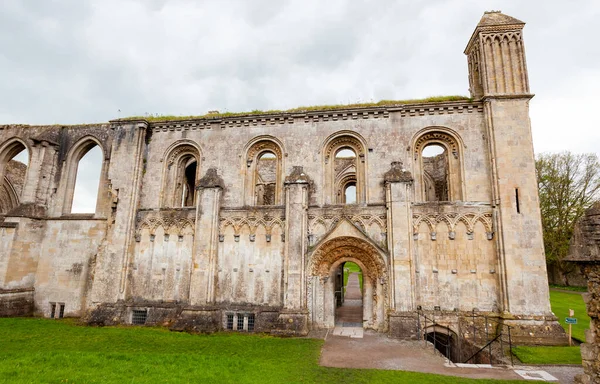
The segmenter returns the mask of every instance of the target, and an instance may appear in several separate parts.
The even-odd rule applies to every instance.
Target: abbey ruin
[[[229,329],[304,336],[309,330],[334,326],[340,269],[349,260],[359,265],[363,275],[363,327],[398,337],[415,338],[418,312],[430,313],[451,332],[459,332],[460,323],[476,310],[513,327],[516,341],[550,344],[564,342],[564,334],[550,308],[529,115],[530,94],[522,31],[525,23],[498,12],[486,12],[466,45],[470,98],[448,98],[279,112],[226,115],[214,114],[190,119],[121,119],[102,124],[67,126],[2,125],[0,134],[0,316],[80,317],[93,324],[160,324],[176,329],[211,331]],[[72,213],[79,161],[94,147],[103,153],[95,212]],[[12,158],[26,149],[27,167]]]

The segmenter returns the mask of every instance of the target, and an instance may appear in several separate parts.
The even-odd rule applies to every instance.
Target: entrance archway
[[[353,262],[347,261],[340,264],[337,268],[335,286],[335,297],[336,301],[335,320],[336,326],[355,327],[362,327],[363,317],[363,284],[362,271],[359,265]]]
[[[386,309],[388,305],[388,270],[384,253],[374,245],[365,240],[350,236],[343,236],[326,241],[315,249],[309,256],[309,261],[307,279],[307,290],[309,317],[312,328],[330,328],[335,326],[336,292],[336,283],[339,266],[346,262],[352,262],[358,265],[362,271],[363,281],[362,295],[363,305],[362,327],[383,331],[387,329]]]

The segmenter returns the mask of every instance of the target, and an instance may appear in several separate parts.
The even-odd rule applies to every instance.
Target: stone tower
[[[535,172],[535,164],[529,115],[529,101],[534,95],[530,93],[523,41],[523,22],[498,11],[491,11],[484,14],[471,37],[465,50],[468,60],[470,91],[473,99],[481,99],[483,103],[492,176],[491,202],[494,208],[494,222],[499,236],[498,247],[499,265],[501,269],[502,301],[505,312],[521,319],[532,319],[551,315],[538,195]]]

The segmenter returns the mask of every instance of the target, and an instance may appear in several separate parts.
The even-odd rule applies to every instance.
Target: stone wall
[[[471,84],[483,93],[472,98],[432,100],[240,115],[214,115],[185,119],[121,119],[102,124],[66,126],[0,125],[0,175],[5,175],[14,154],[27,148],[30,162],[17,207],[4,217],[0,230],[0,289],[32,289],[36,315],[49,316],[50,303],[64,303],[67,316],[85,316],[92,324],[132,323],[133,313],[147,313],[147,324],[167,324],[176,328],[210,331],[227,328],[227,316],[255,316],[256,328],[280,334],[305,334],[310,329],[335,325],[333,272],[343,262],[356,261],[365,275],[363,326],[402,337],[414,337],[414,315],[418,309],[451,311],[458,318],[476,309],[498,315],[515,324],[523,341],[563,340],[564,334],[550,311],[528,111],[529,95],[522,41],[523,22],[497,13],[485,14],[467,47]],[[71,212],[78,162],[94,145],[102,150],[100,182],[95,212],[80,216]],[[447,191],[436,201],[427,201],[424,187],[429,175],[447,175]],[[274,154],[264,176],[269,179],[267,206],[257,199],[259,160],[266,153]],[[482,50],[499,47],[496,41],[507,33],[519,42],[509,56],[494,50],[492,63]],[[431,144],[444,147],[446,156],[428,164],[422,150]],[[344,204],[338,193],[348,183],[356,184],[356,203]],[[495,89],[494,80],[506,75],[515,88]],[[338,161],[334,157],[341,149],[351,149],[357,157]],[[488,71],[491,77],[473,78],[473,71]],[[184,186],[196,185],[192,199]],[[498,63],[504,63],[509,72],[498,71]]]
[[[571,242],[570,253],[567,259],[580,265],[583,275],[587,278],[588,292],[584,297],[590,319],[590,329],[586,331],[586,343],[581,345],[581,352],[584,370],[584,374],[577,378],[579,383],[600,383],[600,202],[597,202],[594,206],[587,210],[585,214],[576,225]]]

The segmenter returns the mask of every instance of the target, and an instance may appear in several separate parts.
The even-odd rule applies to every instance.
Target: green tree
[[[537,156],[536,163],[536,169],[540,200],[544,242],[547,264],[557,268],[565,285],[569,285],[567,274],[574,270],[575,266],[563,260],[568,254],[570,241],[576,221],[581,217],[586,209],[599,199],[600,193],[600,162],[596,154],[574,154],[570,152],[563,152],[559,153],[544,153]]]

